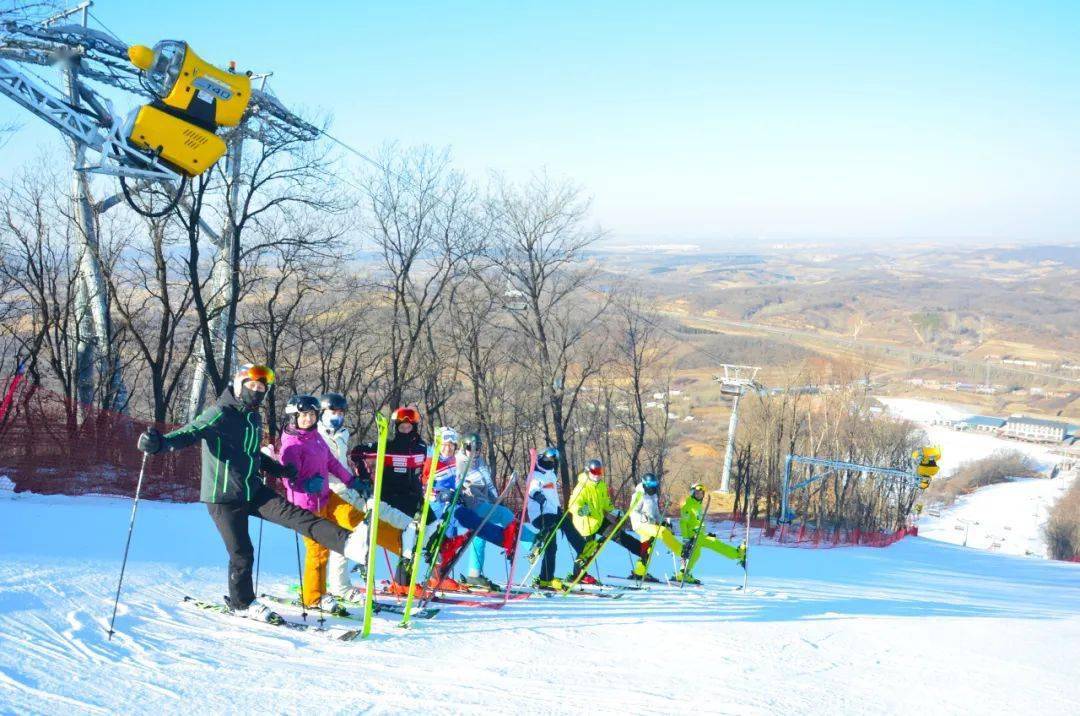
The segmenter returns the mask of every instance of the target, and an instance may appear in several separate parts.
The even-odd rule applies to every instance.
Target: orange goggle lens
[[[263,365],[254,365],[245,370],[245,380],[257,380],[263,382],[268,386],[272,386],[275,382],[275,374],[273,370],[267,366]]]
[[[410,408],[399,408],[392,413],[392,420],[399,423],[406,422],[414,424],[418,424],[420,421],[420,416],[417,410]]]

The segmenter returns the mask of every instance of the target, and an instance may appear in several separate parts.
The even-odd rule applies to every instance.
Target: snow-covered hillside
[[[998,551],[1008,554],[1047,557],[1047,548],[1042,531],[1052,505],[1077,476],[1067,472],[1054,479],[1023,479],[987,487],[958,499],[954,505],[925,513],[919,518],[920,536],[978,549]],[[928,434],[930,441],[943,449],[942,468],[938,479],[947,477],[963,463],[985,457],[999,450],[1017,450],[1031,457],[1047,476],[1060,459],[1048,446],[1007,439],[988,434],[954,430],[934,422],[963,419],[973,413],[963,407],[914,399],[880,398],[890,412],[920,424]]]
[[[930,442],[943,448],[940,477],[946,477],[963,463],[985,457],[999,450],[1017,450],[1031,457],[1041,470],[1049,471],[1058,460],[1048,446],[1004,438],[986,433],[956,430],[942,425],[935,425],[934,421],[949,421],[963,419],[974,414],[970,409],[948,404],[913,399],[877,398],[893,414],[919,424],[926,432]]]
[[[1052,480],[1044,478],[1023,479],[982,488],[969,495],[959,497],[954,505],[925,514],[919,521],[920,536],[975,548],[1000,551],[1007,554],[1047,557],[1047,547],[1042,532],[1051,508],[1075,478],[1075,473],[1063,473],[1060,477]]]
[[[820,550],[755,547],[751,555],[751,591],[740,594],[741,569],[706,556],[704,588],[658,588],[614,601],[581,597],[532,598],[498,611],[455,607],[407,632],[380,618],[368,642],[341,643],[186,609],[177,603],[184,594],[219,599],[225,584],[224,552],[202,505],[145,504],[141,506],[116,635],[111,643],[104,638],[131,501],[96,497],[7,496],[0,497],[0,711],[16,713],[311,713],[315,712],[540,713],[966,713],[981,712],[1067,714],[1080,713],[1080,663],[1069,657],[1080,643],[1080,565],[1014,558],[911,537],[892,547]],[[296,579],[293,535],[268,524],[264,538],[261,588],[282,591]],[[627,555],[614,546],[602,561],[601,572],[627,570]]]

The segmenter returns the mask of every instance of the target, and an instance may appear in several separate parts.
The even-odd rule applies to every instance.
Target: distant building
[[[1007,421],[1005,419],[989,416],[975,415],[958,422],[957,427],[968,430],[973,430],[983,432],[996,432],[1005,426]]]
[[[1029,440],[1049,442],[1063,442],[1070,428],[1068,424],[1057,421],[1021,416],[1011,416],[1007,421],[1003,429],[1004,434],[1014,437]]]

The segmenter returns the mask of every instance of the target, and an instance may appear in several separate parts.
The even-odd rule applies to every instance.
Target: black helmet
[[[464,436],[461,441],[462,450],[474,452],[479,451],[481,444],[480,436],[476,433],[471,433]]]
[[[320,397],[319,402],[321,409],[326,410],[347,410],[347,401],[344,395],[334,392],[327,392]]]
[[[313,412],[317,414],[319,411],[319,401],[315,396],[304,394],[291,396],[285,408],[285,414],[293,416],[292,423],[296,425],[299,413],[306,412]]]
[[[556,447],[550,446],[540,452],[537,457],[537,464],[545,470],[550,470],[555,468],[558,465],[559,453]]]

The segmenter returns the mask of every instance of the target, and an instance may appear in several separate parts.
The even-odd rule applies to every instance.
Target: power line
[[[411,180],[377,161],[366,154],[323,130],[319,132],[328,139],[352,153],[381,171],[391,175],[398,180],[411,184]],[[643,321],[677,341],[688,345],[692,345],[708,357],[720,364],[726,363],[724,358],[706,349],[702,349],[695,344],[687,337],[678,335],[669,329],[646,316],[643,312],[634,310],[635,314]],[[585,285],[586,289],[606,299],[606,294],[598,289]],[[440,197],[434,196],[435,203],[445,204]],[[359,188],[347,181],[345,181],[355,188]]]

